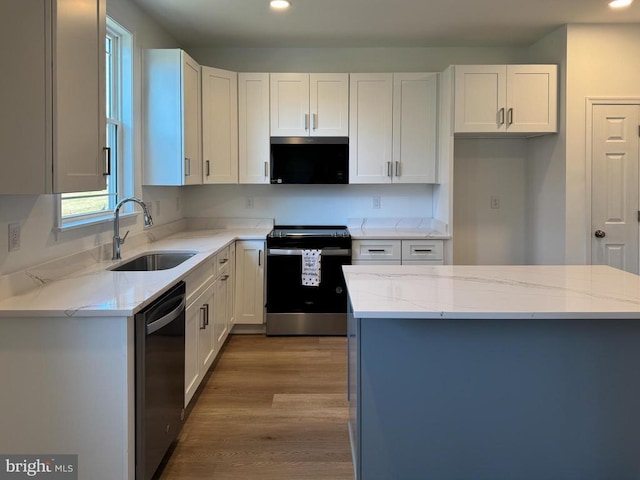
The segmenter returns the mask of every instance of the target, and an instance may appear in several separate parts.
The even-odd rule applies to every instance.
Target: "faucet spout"
[[[153,225],[153,220],[146,204],[141,200],[136,197],[129,197],[120,201],[116,206],[114,212],[114,224],[113,247],[113,251],[112,260],[117,260],[121,259],[121,255],[120,246],[125,243],[125,240],[128,232],[122,237],[120,237],[119,229],[120,231],[119,220],[120,210],[123,205],[128,202],[133,202],[139,204],[143,211],[144,225],[148,227]]]

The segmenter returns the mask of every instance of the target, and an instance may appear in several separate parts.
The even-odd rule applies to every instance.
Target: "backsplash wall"
[[[187,216],[202,217],[274,218],[277,224],[346,224],[348,218],[361,217],[432,217],[432,185],[207,185],[184,188],[184,211]],[[380,197],[380,208],[373,208],[374,197]]]

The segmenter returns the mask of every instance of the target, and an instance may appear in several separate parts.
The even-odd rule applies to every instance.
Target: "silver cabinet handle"
[[[392,176],[391,163],[392,162],[387,162],[387,176],[391,177]]]
[[[227,281],[230,276],[231,275],[223,275],[225,276],[221,277],[221,281]]]
[[[395,176],[399,177],[400,175],[400,165],[399,161],[396,161],[395,164]]]
[[[509,108],[508,110],[507,119],[507,123],[508,125],[512,125],[513,123],[513,108]]]
[[[305,131],[309,130],[309,114],[305,114],[304,122],[305,124]]]
[[[312,114],[312,126],[313,130],[316,130],[317,128],[317,114],[313,113],[315,114]]]
[[[415,249],[414,251],[417,253],[428,253],[432,252],[432,249]]]
[[[228,258],[226,258],[219,260],[220,265],[221,264],[224,264],[228,262]]]
[[[503,125],[505,122],[505,108],[501,108],[499,111],[499,125]]]
[[[206,160],[206,175],[207,177],[210,176],[210,161],[208,160]]]
[[[265,161],[264,164],[264,176],[267,177],[269,176],[269,165],[267,161]]]
[[[385,249],[368,249],[368,252],[375,253],[384,253],[385,251]]]
[[[190,158],[186,157],[185,158],[185,176],[191,176],[191,162]]]
[[[105,158],[106,166],[105,171],[102,176],[110,176],[111,174],[111,147],[103,147],[103,151],[106,153]]]
[[[205,326],[208,326],[209,324],[209,305],[207,302],[203,307],[205,311]]]
[[[200,330],[202,330],[206,329],[206,318],[205,320],[206,311],[203,305],[200,309],[201,316]]]
[[[259,256],[258,261],[259,259],[258,265],[261,266],[262,266],[262,250],[259,250]]]

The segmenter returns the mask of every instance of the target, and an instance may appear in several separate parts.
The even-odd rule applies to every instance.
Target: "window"
[[[60,195],[59,222],[60,228],[68,228],[111,219],[113,210],[119,200],[131,194],[133,190],[132,179],[133,164],[131,139],[132,111],[132,35],[111,19],[107,19],[107,33],[105,41],[106,80],[105,84],[106,96],[106,146],[110,147],[111,157],[110,174],[107,178],[106,188],[102,191],[66,193]]]

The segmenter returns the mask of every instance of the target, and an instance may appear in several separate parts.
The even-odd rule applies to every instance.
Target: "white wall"
[[[587,183],[587,165],[585,161],[587,149],[586,140],[586,109],[585,105],[587,97],[640,97],[640,25],[636,24],[626,25],[572,25],[568,26],[567,45],[567,57],[568,61],[567,84],[566,209],[566,263],[590,263],[589,249],[591,237],[590,220],[588,216],[589,193]]]
[[[362,72],[441,72],[451,64],[517,63],[522,54],[522,48],[504,47],[445,47],[435,48],[416,47],[412,48],[187,48],[188,52],[201,64],[243,72]]]
[[[432,217],[432,186],[425,185],[227,185],[205,185],[185,188],[185,211],[188,216],[205,217],[274,218],[277,224],[312,224],[327,225],[332,224],[345,225],[348,218],[375,217]],[[380,209],[373,209],[373,196],[380,197]],[[253,199],[253,208],[247,208],[247,198]]]
[[[57,233],[54,229],[55,221],[56,195],[28,196],[0,196],[0,275],[9,273],[36,264],[110,242],[112,235],[112,223]],[[134,94],[136,103],[134,117],[134,136],[139,139],[141,126],[139,119],[141,97],[140,92],[140,49],[151,47],[177,47],[176,42],[153,22],[148,19],[130,0],[108,0],[107,13],[135,35],[134,56]],[[136,190],[137,194],[161,207],[161,216],[154,215],[157,224],[168,222],[183,216],[177,199],[181,194],[179,189],[157,188],[141,190],[138,179]],[[19,251],[8,253],[7,229],[9,223],[20,223],[22,227],[21,247]],[[123,220],[122,227],[130,229],[134,233],[142,229],[142,219]],[[138,141],[135,152],[136,178],[140,179],[140,143]],[[10,159],[0,159],[1,163]]]
[[[527,139],[455,139],[453,216],[454,242],[453,260],[455,264],[526,264],[525,227],[527,213],[526,202],[526,183]],[[499,196],[499,209],[491,209],[491,196]]]
[[[527,185],[527,264],[562,264],[565,260],[566,173],[566,95],[567,73],[567,27],[563,26],[543,38],[529,48],[528,57],[532,63],[549,63],[558,65],[559,81],[559,103],[558,134],[541,136],[528,140]]]

